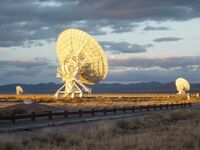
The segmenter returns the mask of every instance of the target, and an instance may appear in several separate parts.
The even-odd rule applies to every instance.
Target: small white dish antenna
[[[187,93],[187,100],[190,100],[190,95],[191,94]]]
[[[182,78],[180,78],[176,79],[176,82],[175,82],[178,93],[176,94],[182,95],[183,94],[187,94],[185,93],[189,92],[190,88],[190,84],[189,83],[186,79]]]
[[[31,105],[29,104],[33,104],[33,101],[31,100],[24,100],[24,104]]]
[[[197,92],[196,97],[199,97],[199,93],[198,94]]]
[[[57,56],[60,66],[57,70],[57,77],[61,77],[64,82],[65,82],[63,86],[55,93],[55,97],[58,97],[60,93],[65,97],[69,95],[74,98],[77,93],[81,98],[84,92],[82,91],[90,93],[91,89],[86,86],[85,84],[93,85],[105,79],[108,71],[108,64],[107,59],[102,48],[96,40],[91,36],[85,32],[77,29],[67,29],[62,32],[59,36],[57,40],[57,47],[56,45],[57,52]]]
[[[22,87],[18,86],[16,86],[16,95],[20,95],[23,94],[23,90]]]

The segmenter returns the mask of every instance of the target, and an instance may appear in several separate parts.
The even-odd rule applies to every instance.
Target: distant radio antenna
[[[20,95],[23,94],[23,90],[22,87],[18,86],[16,86],[16,95]]]
[[[189,92],[190,88],[190,84],[189,83],[186,79],[182,78],[180,78],[176,79],[176,82],[175,82],[178,93],[177,94],[181,95],[186,93]]]
[[[57,70],[57,77],[61,77],[65,83],[55,94],[56,98],[60,93],[65,97],[69,95],[74,98],[75,94],[82,98],[83,91],[90,93],[91,89],[86,86],[85,84],[93,85],[105,79],[108,71],[108,66],[107,59],[102,48],[96,40],[91,36],[85,32],[77,29],[67,29],[62,32],[59,36],[57,40],[57,56],[60,66]]]

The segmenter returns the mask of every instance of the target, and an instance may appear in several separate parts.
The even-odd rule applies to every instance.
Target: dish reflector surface
[[[176,78],[176,84],[175,82],[176,86],[177,89],[178,93],[179,94],[183,94],[189,91],[190,89],[190,85],[188,81],[186,79],[182,78],[178,78],[177,80]]]
[[[60,65],[64,67],[64,71],[68,73],[66,77],[64,78],[70,78],[74,75],[73,69],[73,65],[77,65],[79,68],[80,76],[79,80],[83,83],[90,84],[94,84],[99,82],[102,80],[104,80],[107,74],[108,70],[108,65],[106,57],[102,48],[96,40],[91,36],[85,32],[77,29],[67,29],[62,32],[59,36],[57,42],[56,49],[57,47],[57,57]],[[70,71],[70,67],[71,65],[71,69]]]

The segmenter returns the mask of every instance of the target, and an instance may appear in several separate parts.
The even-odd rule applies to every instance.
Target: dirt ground
[[[10,109],[13,105],[13,108],[16,104],[20,104],[20,108],[21,108],[24,100],[31,100],[36,104],[44,105],[56,108],[61,110],[66,109],[70,110],[71,109],[84,109],[91,108],[112,107],[117,106],[115,107],[128,106],[150,105],[166,104],[187,102],[198,103],[200,102],[200,98],[195,96],[197,95],[195,94],[191,94],[190,96],[190,100],[187,99],[187,95],[182,95],[182,96],[174,94],[125,94],[121,93],[123,94],[97,94],[85,95],[84,97],[80,98],[62,98],[62,97],[55,99],[54,95],[46,94],[31,94],[17,95],[13,95],[1,94],[0,97],[0,108],[1,110],[6,108],[7,107]],[[38,107],[42,107],[38,105],[33,105],[31,106]],[[26,105],[23,106],[26,107]]]

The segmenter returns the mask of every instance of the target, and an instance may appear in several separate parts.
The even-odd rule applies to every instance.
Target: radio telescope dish
[[[28,105],[33,104],[33,101],[31,100],[26,100],[25,99],[24,104]]]
[[[190,85],[188,81],[186,79],[182,78],[180,78],[176,79],[176,82],[175,82],[178,93],[177,94],[181,95],[187,93],[190,89]]]
[[[18,86],[16,86],[16,95],[20,95],[24,92],[23,91],[22,87]]]
[[[104,80],[107,74],[108,70],[108,64],[107,59],[102,48],[96,40],[86,32],[76,29],[66,29],[58,36],[56,48],[57,50],[57,56],[60,67],[57,70],[57,77],[61,77],[65,83],[55,94],[56,98],[60,94],[64,94],[64,97],[71,94],[71,97],[74,97],[75,93],[82,97],[83,91],[90,93],[91,89],[85,86],[84,84],[92,85]]]

